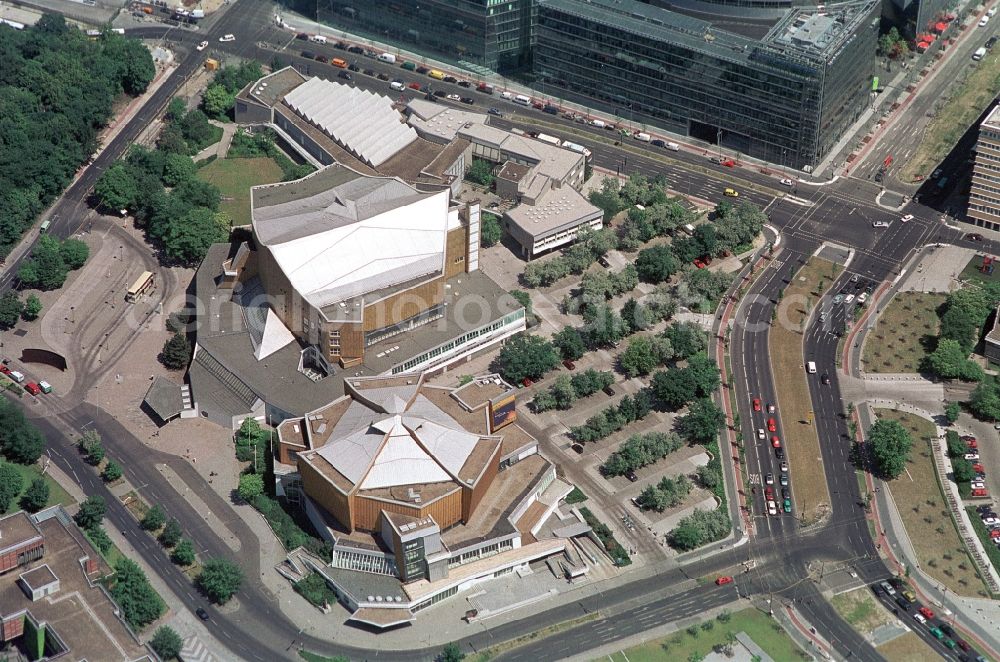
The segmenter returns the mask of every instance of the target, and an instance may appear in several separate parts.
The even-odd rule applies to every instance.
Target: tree
[[[246,502],[251,503],[256,496],[264,492],[263,476],[253,473],[240,476],[238,490],[240,497]]]
[[[229,231],[222,227],[214,210],[208,207],[198,206],[190,211],[182,218],[171,223],[165,228],[160,238],[167,256],[181,264],[194,265],[203,259],[211,245],[225,240]],[[187,186],[196,180],[187,180],[181,186]]]
[[[527,334],[520,334],[507,341],[501,350],[496,361],[498,370],[509,383],[522,383],[525,378],[537,379],[559,364],[559,355],[554,346],[539,336]]]
[[[159,358],[161,363],[166,367],[173,370],[180,370],[186,368],[191,352],[191,346],[185,334],[177,331],[171,338],[167,340],[163,347]]]
[[[171,559],[173,563],[182,566],[189,566],[193,564],[195,560],[195,554],[191,541],[186,539],[182,539],[175,546],[171,554]]]
[[[948,379],[956,378],[965,381],[978,381],[982,379],[984,374],[981,368],[968,358],[968,354],[958,341],[945,338],[940,338],[937,347],[927,358],[927,363],[930,369],[941,377]]]
[[[696,397],[697,385],[691,372],[685,369],[675,368],[658,372],[654,375],[650,385],[653,392],[670,410],[678,410]]]
[[[693,382],[695,386],[695,392],[698,397],[706,397],[719,388],[720,383],[720,374],[716,362],[703,353],[698,353],[688,359],[688,366],[684,369],[691,374]]]
[[[652,339],[646,336],[641,336],[630,339],[627,347],[618,358],[621,366],[628,376],[632,378],[642,375],[646,375],[653,371],[660,363],[660,358],[657,354]]]
[[[181,120],[187,112],[187,107],[184,99],[177,97],[172,97],[167,106],[164,117],[165,120],[170,123],[175,123]]]
[[[626,206],[619,192],[620,187],[617,180],[610,177],[605,177],[602,181],[601,190],[592,190],[589,195],[589,201],[604,212],[604,222],[607,223],[619,212]]]
[[[181,539],[182,535],[182,530],[179,522],[176,518],[172,518],[166,522],[158,538],[161,544],[165,547],[170,548],[176,546]]]
[[[42,235],[36,244],[29,260],[22,265],[18,272],[18,276],[26,285],[44,290],[56,289],[62,286],[67,276],[69,269],[63,257],[59,240],[49,235]]]
[[[96,495],[88,497],[85,501],[81,503],[78,511],[74,518],[75,521],[80,528],[87,530],[99,525],[101,522],[106,512],[106,505],[104,499]]]
[[[230,561],[216,558],[207,560],[196,581],[197,586],[209,599],[218,604],[225,604],[239,589],[243,580],[243,574],[241,568]]]
[[[158,628],[148,643],[151,647],[161,659],[166,660],[174,659],[178,657],[183,646],[183,641],[178,633],[168,626],[162,626]]]
[[[492,163],[483,159],[473,158],[472,163],[465,177],[469,181],[481,185],[488,188],[492,186],[494,179]]]
[[[46,441],[44,437],[37,428],[26,419],[22,411],[12,403],[0,397],[0,451],[10,460],[16,463],[25,465],[34,464],[39,458],[44,450]]]
[[[42,309],[42,304],[39,298],[33,294],[29,294],[25,301],[21,315],[24,320],[31,321],[37,319]],[[2,306],[2,302],[0,302],[0,306]]]
[[[950,424],[954,424],[958,420],[961,410],[960,404],[956,402],[949,402],[945,404],[944,413],[947,420]]]
[[[94,194],[106,210],[113,212],[132,207],[137,198],[138,191],[135,178],[132,173],[124,163],[117,162],[105,171],[94,185]]]
[[[24,307],[15,290],[8,290],[0,299],[0,329],[9,329],[16,325],[24,310]]]
[[[93,466],[98,466],[103,460],[105,456],[105,451],[100,434],[93,430],[87,430],[81,437],[77,444],[79,449],[85,456],[86,461]]]
[[[147,531],[156,531],[165,524],[166,518],[166,514],[164,508],[159,504],[154,504],[145,514],[140,522],[140,526]]]
[[[995,421],[1000,420],[1000,395],[995,378],[989,377],[981,381],[971,394],[968,404],[970,410],[974,415],[983,420],[988,420]]]
[[[460,662],[465,659],[466,655],[464,654],[456,643],[450,643],[445,646],[437,657],[435,662]]]
[[[708,346],[708,336],[702,327],[692,322],[675,322],[665,330],[664,334],[670,341],[677,359],[685,359],[699,352],[706,350]]]
[[[488,248],[494,246],[501,240],[503,229],[498,218],[494,215],[485,213],[481,215],[482,221],[480,231],[481,245]]]
[[[39,477],[34,479],[29,487],[22,497],[20,503],[21,507],[26,511],[30,513],[35,513],[44,508],[48,503],[50,492],[49,486],[43,478]]]
[[[679,432],[693,442],[706,444],[714,440],[719,432],[725,425],[725,414],[710,398],[700,398],[691,405],[687,414],[679,418],[677,423]]]
[[[645,282],[656,284],[667,280],[680,269],[680,264],[669,245],[660,244],[640,251],[635,262],[639,277]]]
[[[127,558],[120,558],[115,565],[115,572],[110,593],[121,610],[124,618],[134,629],[140,629],[159,618],[166,609],[164,602],[150,585],[147,578],[141,568],[133,561]]]
[[[0,464],[0,514],[7,512],[14,500],[21,491],[23,484],[21,474],[12,465],[6,464]]]
[[[197,167],[192,159],[186,154],[168,154],[165,161],[163,176],[163,182],[166,186],[173,187],[178,185],[194,177],[197,171]]]
[[[89,248],[87,244],[79,239],[71,238],[67,238],[60,243],[59,248],[59,252],[67,269],[74,270],[81,268],[86,262],[89,256]]]
[[[629,298],[623,305],[621,312],[622,321],[629,327],[631,333],[648,329],[656,322],[655,313],[647,306],[638,302],[633,298]]]
[[[607,303],[599,306],[590,306],[584,310],[584,318],[586,322],[586,341],[589,346],[595,348],[611,346],[616,344],[629,333],[630,328],[614,310]]]
[[[586,346],[580,331],[573,327],[565,327],[553,336],[553,342],[558,349],[562,359],[573,361],[580,359],[586,351]]]
[[[206,115],[213,118],[220,119],[226,119],[235,102],[235,94],[231,94],[221,85],[213,83],[205,91],[202,98],[202,107]]]
[[[970,482],[975,475],[972,463],[964,458],[960,457],[952,460],[953,471],[953,475],[956,482]]]
[[[515,289],[510,291],[509,293],[525,310],[525,316],[530,326],[533,315],[533,309],[530,294],[524,291]]]
[[[883,478],[893,479],[902,474],[905,469],[912,443],[909,433],[899,422],[885,419],[881,419],[871,426],[868,432],[868,441],[872,456],[875,461],[877,471]]]
[[[101,474],[101,477],[105,482],[110,483],[115,481],[122,477],[122,469],[116,462],[109,460]]]

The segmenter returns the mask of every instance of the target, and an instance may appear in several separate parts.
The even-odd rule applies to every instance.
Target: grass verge
[[[610,658],[618,662],[671,662],[705,658],[712,653],[715,647],[724,647],[732,642],[737,633],[744,632],[774,660],[806,660],[811,658],[798,647],[775,620],[755,609],[745,609],[729,615],[725,622],[718,619],[701,622],[700,626],[693,626],[663,638],[654,640],[618,653]]]
[[[964,281],[970,281],[976,283],[988,283],[1000,281],[1000,269],[994,268],[993,273],[984,273],[980,271],[983,261],[984,256],[980,254],[973,256],[959,275],[959,280]]]
[[[866,371],[872,373],[914,373],[919,371],[922,361],[934,348],[940,325],[936,311],[947,297],[943,294],[908,291],[897,294],[882,311],[875,326],[866,338],[863,354],[863,361]]]
[[[814,425],[810,423],[812,404],[804,367],[802,348],[803,338],[802,329],[826,288],[833,283],[842,270],[841,265],[812,256],[793,277],[777,307],[777,321],[770,326],[769,341],[772,374],[783,378],[774,380],[781,417],[781,432],[793,478],[792,491],[797,512],[804,524],[815,523],[828,512],[830,501],[818,438]],[[821,370],[831,370],[833,366],[821,366]],[[755,427],[763,427],[763,419]]]
[[[89,531],[85,529],[79,529],[83,534],[91,543],[98,552],[101,553],[105,560],[112,569],[114,569],[118,561],[125,557],[112,541],[111,544],[106,552],[101,552],[100,547],[92,537]]]
[[[249,225],[251,221],[250,214],[250,188],[255,185],[274,183],[282,181],[283,175],[282,170],[274,160],[268,157],[254,158],[218,159],[198,170],[199,178],[214,185],[220,189],[222,199],[220,210],[229,214],[234,226]]]
[[[49,496],[46,507],[58,504],[68,506],[76,503],[75,499],[52,478],[48,474],[43,474],[37,464],[31,465],[24,465],[8,462],[5,466],[10,466],[20,474],[22,479],[22,490],[11,502],[11,508],[16,509],[21,498],[35,479],[41,476],[49,488]]]
[[[482,650],[476,655],[466,656],[465,660],[472,662],[487,662],[503,653],[532,642],[575,627],[599,618],[599,612],[591,612],[581,617],[553,625],[542,629]]]
[[[566,504],[572,504],[581,503],[589,499],[584,492],[577,487],[575,485],[573,489],[565,498]]]
[[[900,181],[909,182],[919,175],[927,176],[954,147],[961,137],[1000,92],[1000,51],[995,50],[988,53],[978,64],[970,65],[965,79],[958,83],[949,99],[938,111],[926,128],[914,155],[907,160],[899,175]]]
[[[980,516],[976,511],[974,506],[968,506],[966,510],[971,521],[972,526],[984,547],[988,558],[994,568],[1000,571],[1000,550],[990,537],[988,528],[983,524]]]
[[[627,552],[615,538],[609,528],[602,522],[590,511],[585,507],[581,507],[580,512],[586,522],[601,541],[605,549],[614,561],[616,566],[623,567],[630,565],[631,561]]]
[[[945,585],[951,591],[960,595],[978,597],[990,597],[959,535],[936,477],[930,440],[937,432],[932,422],[915,415],[888,409],[878,409],[874,411],[878,418],[898,421],[908,430],[913,441],[913,447],[904,473],[888,485],[922,570]]]
[[[886,660],[904,660],[908,662],[937,662],[942,658],[913,632],[908,632],[875,648]]]
[[[875,601],[871,592],[866,586],[848,592],[833,596],[830,600],[831,605],[854,629],[863,634],[894,620],[889,613]]]

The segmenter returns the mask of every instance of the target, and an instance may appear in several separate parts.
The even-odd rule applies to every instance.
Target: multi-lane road
[[[832,443],[846,432],[846,423],[836,415],[817,418],[827,476],[835,494],[832,517],[823,527],[801,533],[792,517],[771,518],[747,546],[726,551],[711,559],[658,576],[658,581],[634,580],[578,603],[566,604],[470,637],[460,643],[468,649],[476,649],[599,609],[602,617],[509,654],[523,659],[567,656],[664,622],[689,617],[746,595],[769,596],[775,609],[792,603],[840,653],[873,660],[879,655],[832,610],[809,575],[810,563],[820,560],[846,565],[868,582],[889,576],[887,568],[879,561],[857,501],[861,497],[843,443]],[[789,191],[778,183],[779,175],[750,168],[725,168],[692,151],[668,152],[630,141],[616,146],[614,134],[455,86],[455,91],[476,99],[476,108],[497,107],[510,125],[561,135],[591,147],[595,166],[652,176],[665,174],[673,189],[710,200],[721,199],[722,188],[733,185],[743,197],[766,207],[785,244],[774,272],[781,274],[827,239],[856,250],[850,271],[878,281],[891,276],[915,247],[928,241],[960,241],[960,233],[937,225],[935,213],[912,204],[908,210],[918,219],[901,225],[898,214],[873,204],[877,189],[865,182],[841,181],[825,186],[798,184],[793,192],[798,201],[777,197]],[[86,212],[86,198],[98,176],[118,158],[203,60],[192,45],[204,38],[229,55],[270,60],[272,56],[333,79],[336,73],[326,65],[302,59],[291,36],[273,26],[267,1],[242,0],[197,33],[156,27],[133,30],[139,37],[167,37],[178,42],[179,68],[123,129],[52,210],[52,231],[63,237],[75,231]],[[279,613],[259,579],[257,555],[242,553],[238,558],[248,575],[236,613],[212,613],[212,630],[233,654],[247,660],[286,658],[292,641],[322,653],[367,657],[368,651],[306,635]],[[85,405],[58,416],[65,425],[77,430],[93,424],[103,433],[111,455],[122,460],[130,479],[177,517],[203,554],[233,556],[228,547],[151,463],[177,461],[156,455],[100,411]],[[774,400],[773,379],[767,361],[767,333],[763,330],[736,334],[731,349],[739,364],[736,388],[746,406],[752,393],[766,403]],[[40,421],[53,449],[53,460],[79,480],[88,493],[105,494],[105,489],[49,421]],[[165,580],[190,610],[203,606],[203,601],[154,544],[138,539],[136,549]],[[726,588],[691,584],[691,578],[716,575],[750,559],[755,567]],[[822,365],[835,366],[832,334],[808,334],[806,353]],[[245,547],[256,544],[252,534],[220,501],[208,505],[227,522]],[[835,376],[832,385],[813,390],[816,412],[832,412],[839,398]],[[424,83],[430,79],[362,57],[361,67]],[[109,520],[129,535],[143,535],[123,508],[111,506]],[[763,301],[774,298],[781,279],[765,275],[753,288]],[[379,651],[380,659],[427,659],[433,649],[402,652]],[[746,321],[770,322],[770,309],[762,302],[745,309]],[[194,471],[182,475],[188,487],[210,497],[214,493]],[[353,83],[388,93],[388,83],[358,73]],[[876,232],[870,225],[875,219],[892,221],[890,228]],[[216,39],[227,32],[236,35],[236,42],[221,45]],[[764,459],[761,455],[751,469],[762,470]],[[446,83],[434,82],[435,89],[451,91]]]

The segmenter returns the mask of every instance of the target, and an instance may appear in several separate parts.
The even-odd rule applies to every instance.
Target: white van
[[[635,139],[643,142],[647,142],[647,143],[651,141],[651,136],[647,133],[642,132],[634,134]]]
[[[685,224],[680,228],[684,233],[692,236],[695,230],[694,226],[691,224]]]
[[[987,50],[985,47],[981,47],[976,50],[972,56],[973,61],[980,61],[987,54]]]
[[[394,64],[396,63],[396,56],[391,53],[382,53],[377,56],[377,59],[383,62]]]
[[[593,119],[590,123],[593,127],[598,128],[603,128],[607,125],[606,124],[603,120],[597,119]]]
[[[522,95],[516,95],[513,100],[516,103],[526,106],[530,105],[531,100],[528,96]]]
[[[403,82],[398,80],[393,80],[390,84],[391,89],[398,91],[401,91],[405,89],[405,86]]]
[[[502,99],[507,100],[513,100],[514,96],[513,93],[507,91],[503,91],[500,95]]]
[[[24,382],[25,378],[23,374],[18,371],[14,370],[9,372],[8,376],[16,382],[20,384],[20,383]]]
[[[807,370],[809,374],[814,374],[818,371],[817,370],[815,362],[811,361],[807,363]]]
[[[322,35],[312,35],[309,40],[314,43],[325,44],[327,43],[327,37]]]
[[[667,142],[666,145],[666,149],[677,152],[680,148],[679,144],[672,142]]]

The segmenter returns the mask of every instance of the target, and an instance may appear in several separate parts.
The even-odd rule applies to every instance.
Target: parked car
[[[446,75],[443,80],[444,82],[453,84],[458,82],[458,79],[455,77],[450,75]]]
[[[25,386],[25,390],[29,392],[31,395],[36,396],[41,394],[41,388],[36,383],[32,382],[28,382]]]
[[[638,480],[638,476],[631,469],[624,474],[627,479],[632,482],[637,482]]]
[[[345,71],[340,71],[338,74],[338,78],[349,81],[353,80],[353,78],[349,72]]]
[[[469,105],[473,105],[475,102],[474,98],[468,97],[462,97],[460,100],[461,102]]]
[[[567,368],[569,370],[575,370],[575,365],[572,360],[567,359],[562,361],[563,366]]]
[[[774,475],[771,473],[767,473],[765,476],[765,484],[769,485],[773,485],[774,483]]]
[[[584,450],[584,448],[582,444],[578,443],[574,443],[571,448],[575,452],[579,454],[583,454]]]
[[[616,394],[616,391],[610,385],[608,386],[607,386],[602,389],[605,394],[612,397]]]
[[[385,81],[391,80],[388,74],[382,73],[378,73],[377,76],[378,80]]]

